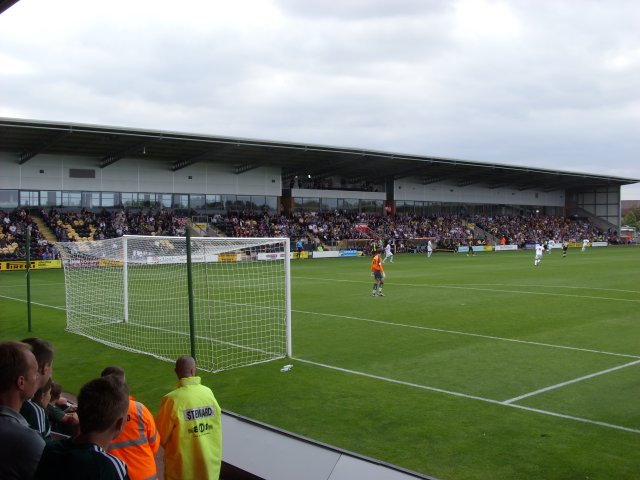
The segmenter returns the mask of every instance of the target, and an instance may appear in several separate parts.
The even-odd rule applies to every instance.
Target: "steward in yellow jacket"
[[[195,361],[192,357],[186,356],[177,360],[175,370],[179,380],[175,389],[163,397],[157,417],[157,424],[161,437],[161,443],[164,449],[164,470],[165,480],[173,480],[200,479],[215,480],[219,478],[222,458],[222,437],[221,410],[211,389],[200,384],[200,377],[195,376]]]

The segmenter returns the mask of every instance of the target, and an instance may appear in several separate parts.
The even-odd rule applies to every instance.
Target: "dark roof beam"
[[[476,176],[472,176],[474,177],[467,177],[459,178],[457,182],[457,187],[464,187],[479,183],[480,182],[480,178]]]
[[[415,176],[417,172],[415,171],[417,170],[416,166],[412,166],[412,167],[407,168],[396,171],[392,173],[393,180],[397,180],[411,176]]]
[[[340,169],[353,164],[353,156],[341,156],[340,159],[333,161],[323,161],[322,164],[315,168],[298,167],[295,169],[291,169],[285,173],[283,171],[283,179],[290,179],[296,176],[306,178],[308,174],[313,178],[325,178],[336,174],[340,174]]]
[[[46,141],[42,143],[37,147],[33,149],[22,152],[19,156],[19,164],[21,165],[25,163],[39,154],[43,152],[50,147],[65,137],[72,133],[72,129],[70,127],[69,129],[61,132],[53,136]]]
[[[421,181],[422,185],[426,185],[440,182],[445,180],[447,178],[443,176],[437,176],[435,177],[423,177]]]
[[[505,187],[511,184],[511,182],[505,181],[493,181],[488,183],[487,184],[487,188],[491,190],[499,188]]]
[[[128,155],[134,153],[139,153],[145,155],[147,154],[146,147],[163,139],[161,135],[158,137],[152,137],[136,143],[116,152],[108,154],[100,160],[100,168],[104,168],[122,159]]]
[[[250,162],[252,163],[247,163],[234,167],[234,174],[239,175],[260,167],[264,165],[264,162]]]
[[[188,158],[175,161],[172,165],[171,170],[174,172],[187,167],[196,163],[210,159],[214,155],[221,155],[231,150],[239,147],[239,144],[235,143],[231,144],[225,144],[224,146],[203,151],[193,156]]]

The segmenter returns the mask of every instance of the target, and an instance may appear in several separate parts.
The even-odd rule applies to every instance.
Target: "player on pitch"
[[[384,278],[385,278],[384,270],[382,266],[383,261],[381,254],[381,249],[378,248],[375,252],[372,260],[371,267],[371,275],[374,279],[372,294],[372,296],[384,296],[383,291]]]

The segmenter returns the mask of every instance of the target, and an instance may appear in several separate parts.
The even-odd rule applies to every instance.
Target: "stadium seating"
[[[454,250],[458,245],[467,245],[471,239],[475,245],[493,243],[504,237],[507,243],[522,246],[528,243],[550,239],[581,242],[584,238],[618,243],[617,232],[602,232],[585,220],[546,216],[501,216],[440,214],[429,217],[406,215],[385,216],[378,214],[334,211],[330,212],[295,212],[288,216],[278,214],[243,211],[214,215],[210,220],[217,230],[228,237],[270,237],[287,236],[294,242],[301,238],[309,250],[321,245],[335,247],[341,242],[347,240],[359,241],[358,245],[367,245],[372,241],[387,241],[393,239],[400,251],[421,251],[422,244],[417,239],[432,239],[440,249]],[[168,209],[158,211],[122,209],[94,212],[86,209],[61,211],[54,208],[47,211],[41,210],[40,215],[59,241],[88,241],[119,237],[125,234],[174,236],[184,236],[188,219]],[[41,234],[36,224],[25,210],[19,209],[11,212],[0,211],[0,260],[25,259],[26,228],[31,227],[31,257],[35,259],[56,258],[57,251]]]

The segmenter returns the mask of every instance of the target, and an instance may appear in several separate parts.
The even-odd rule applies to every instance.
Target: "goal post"
[[[171,362],[195,349],[199,369],[216,372],[292,356],[290,274],[290,242],[288,238],[256,238],[192,237],[188,246],[185,237],[172,237],[126,235],[120,238],[88,242],[58,242],[64,271],[67,315],[66,330],[117,348],[150,355]],[[191,278],[187,273],[187,246],[191,249]],[[193,323],[189,324],[191,296]]]

